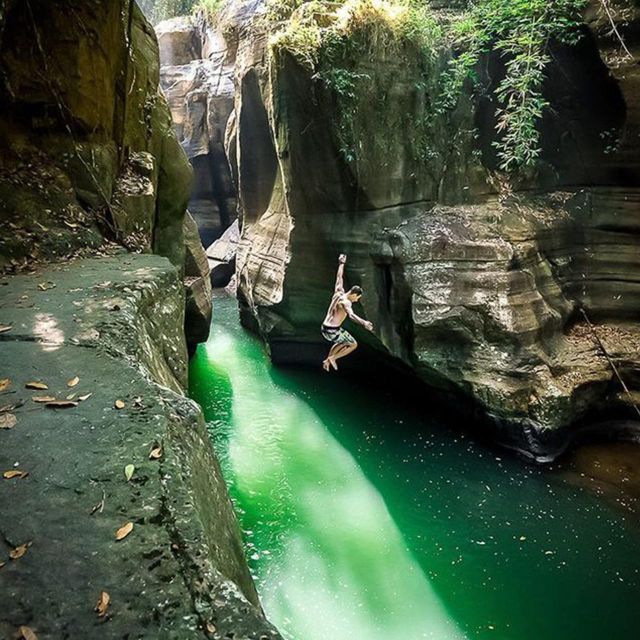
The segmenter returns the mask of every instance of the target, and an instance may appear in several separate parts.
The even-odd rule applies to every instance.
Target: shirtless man
[[[361,318],[353,312],[352,303],[356,302],[362,297],[362,289],[358,286],[354,286],[345,293],[343,279],[346,255],[342,253],[339,257],[339,264],[333,297],[321,328],[322,335],[332,346],[327,357],[322,364],[324,370],[329,371],[331,367],[338,369],[336,361],[354,351],[358,345],[352,335],[341,327],[342,324],[347,317],[372,332],[373,328],[372,323]]]

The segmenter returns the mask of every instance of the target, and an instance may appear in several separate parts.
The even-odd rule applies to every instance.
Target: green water
[[[613,509],[585,488],[477,443],[431,411],[426,398],[406,398],[390,383],[373,386],[343,374],[272,368],[258,341],[239,327],[234,300],[216,300],[215,321],[209,343],[201,345],[191,367],[191,396],[202,405],[243,528],[247,553],[265,611],[286,638],[300,640],[404,640],[473,638],[511,640],[628,640],[640,637],[640,529],[632,516]]]

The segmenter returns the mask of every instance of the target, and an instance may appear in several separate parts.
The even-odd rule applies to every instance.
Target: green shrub
[[[217,13],[223,1],[224,0],[197,0],[194,5],[193,10],[196,11],[201,11],[211,20]]]
[[[317,0],[302,3],[297,0],[273,0],[269,3],[270,37],[270,49],[275,58],[284,51],[293,56],[332,92],[337,104],[336,132],[341,153],[347,162],[356,164],[360,168],[365,160],[375,163],[376,158],[362,158],[361,121],[375,118],[385,127],[414,128],[412,143],[416,159],[428,157],[421,145],[432,142],[432,135],[423,135],[427,122],[391,122],[384,103],[387,87],[377,86],[379,74],[370,74],[358,68],[360,64],[378,61],[381,54],[405,59],[408,64],[421,67],[420,80],[416,82],[417,90],[425,90],[431,79],[438,77],[432,68],[437,41],[441,38],[440,29],[427,7],[404,0],[348,0],[344,2],[321,2]],[[384,157],[386,151],[383,136],[373,141],[374,154]]]
[[[137,0],[140,7],[151,22],[155,24],[163,20],[179,16],[185,16],[197,11],[203,11],[210,17],[214,16],[223,0]]]
[[[477,0],[470,4],[463,18],[451,25],[454,45],[460,52],[451,62],[445,76],[441,106],[446,109],[453,107],[466,79],[473,76],[473,71],[481,56],[493,49],[499,51],[506,63],[506,75],[494,92],[498,103],[496,128],[500,138],[495,143],[501,170],[512,171],[533,165],[540,154],[538,124],[548,104],[542,95],[546,67],[550,59],[547,51],[550,41],[554,39],[573,45],[580,37],[581,14],[586,0]]]
[[[349,43],[354,44],[352,59],[370,55],[372,60],[381,52],[393,49],[400,51],[409,46],[422,57],[422,71],[416,82],[427,98],[438,96],[428,121],[415,123],[416,135],[423,139],[421,156],[430,157],[428,137],[433,134],[434,119],[445,114],[456,106],[467,82],[475,80],[475,70],[482,56],[492,51],[498,51],[505,61],[506,74],[493,93],[498,104],[496,149],[501,170],[512,172],[535,164],[540,154],[539,122],[548,105],[541,93],[549,58],[548,46],[553,39],[573,45],[580,36],[581,14],[587,0],[474,0],[459,3],[465,7],[452,19],[438,21],[425,0],[346,0],[336,1],[270,0],[267,14],[272,35],[270,41],[272,53],[288,52],[335,91],[345,121],[339,124],[345,157],[353,159],[357,141],[348,142],[349,122],[356,118],[357,83],[363,79],[349,66]],[[450,46],[455,52],[444,69],[437,61],[446,57]]]

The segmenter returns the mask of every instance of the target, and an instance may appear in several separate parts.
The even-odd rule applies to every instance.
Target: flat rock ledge
[[[164,257],[127,254],[50,266],[39,273],[0,278],[0,379],[0,514],[0,638],[13,638],[22,624],[31,628],[39,638],[151,638],[158,639],[223,638],[267,640],[281,637],[263,617],[242,548],[239,529],[199,407],[183,395],[187,374],[187,354],[184,336],[184,290],[177,271]],[[70,400],[70,406],[55,408],[35,400],[44,396]],[[110,595],[105,615],[93,610],[104,591]],[[115,533],[130,522],[132,531],[118,542]],[[26,389],[32,381],[47,384],[47,389]],[[23,471],[27,477],[5,477],[7,471]],[[135,465],[130,481],[125,476],[125,466]]]

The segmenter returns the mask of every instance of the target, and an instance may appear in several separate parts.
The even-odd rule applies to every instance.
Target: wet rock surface
[[[238,526],[199,408],[183,394],[188,367],[183,331],[183,289],[177,272],[164,257],[123,255],[53,266],[33,274],[2,278],[0,310],[3,390],[0,394],[4,427],[15,419],[13,427],[0,429],[0,471],[23,470],[27,475],[0,479],[1,520],[0,525],[0,635],[11,638],[21,624],[28,626],[42,638],[80,637],[227,638],[279,638],[262,616],[243,554]],[[93,610],[104,590],[111,599],[103,617]],[[41,400],[45,396],[68,401],[69,406],[54,407]],[[132,531],[118,542],[115,532],[132,522]],[[130,480],[125,477],[125,466],[135,465]],[[26,389],[34,381],[48,388]]]

